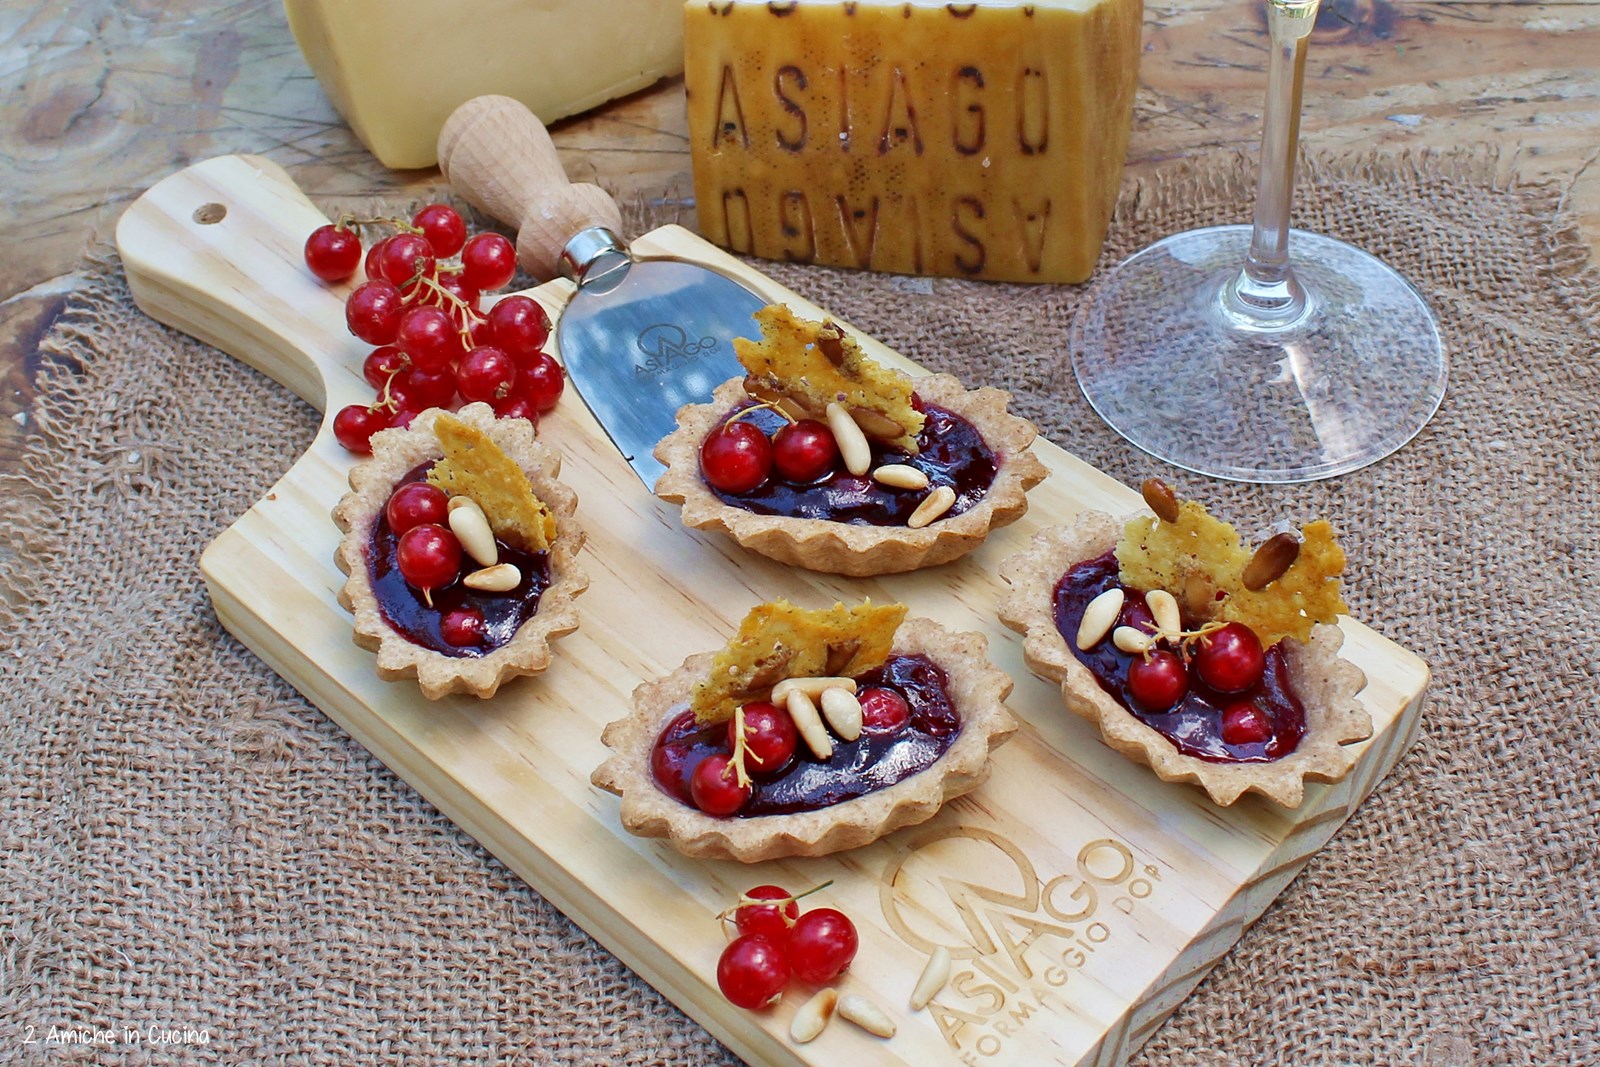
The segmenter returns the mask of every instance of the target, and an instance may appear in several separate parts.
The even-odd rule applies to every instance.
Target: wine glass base
[[[1325,236],[1293,229],[1289,238],[1294,274],[1307,295],[1307,307],[1283,323],[1242,320],[1223,293],[1246,259],[1252,233],[1249,225],[1192,230],[1163,239],[1123,262],[1097,284],[1074,320],[1071,343],[1073,366],[1086,398],[1106,423],[1138,448],[1180,468],[1219,478],[1260,483],[1293,483],[1332,477],[1375,463],[1410,441],[1435,413],[1445,391],[1447,364],[1434,318],[1421,296],[1401,275],[1365,251]]]

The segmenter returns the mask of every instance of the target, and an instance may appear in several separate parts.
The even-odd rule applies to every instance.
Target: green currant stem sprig
[[[425,231],[404,218],[380,216],[368,218],[358,217],[351,213],[346,213],[341,215],[336,224],[336,229],[357,230],[364,227],[381,226],[391,227],[398,233],[408,233],[416,235],[425,235]]]

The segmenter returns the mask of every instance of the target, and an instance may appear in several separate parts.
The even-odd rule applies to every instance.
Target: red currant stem
[[[424,588],[423,591],[426,604],[429,609],[433,609],[434,607],[431,594],[431,588]]]
[[[464,343],[470,348],[472,342],[470,320],[481,322],[486,321],[486,317],[439,283],[436,278],[419,271],[407,284],[419,284],[441,295],[452,307],[459,317],[461,324],[457,328]]]
[[[368,410],[374,410],[382,408],[392,411],[397,410],[398,404],[392,396],[391,385],[403,368],[398,368],[389,374],[385,381],[382,391],[375,403]]]
[[[751,781],[745,762],[746,758],[753,759],[759,766],[764,762],[750,751],[747,744],[744,710],[741,706],[736,708],[733,716],[734,728],[734,749],[731,755],[729,766],[735,770],[737,783],[742,787],[750,787]]]
[[[748,416],[763,409],[773,410],[783,418],[786,423],[792,424],[797,421],[786,412],[774,401],[763,401],[742,410],[738,413],[724,422],[725,426],[742,421]]]
[[[833,884],[833,879],[828,880],[800,893],[780,898],[754,898],[742,893],[735,904],[717,915],[717,919],[725,921],[731,919],[740,907],[749,906],[772,905],[777,906],[786,924],[792,927],[793,923],[782,910],[789,904],[796,903],[801,899],[829,887]]]
[[[379,225],[392,227],[397,231],[421,236],[426,234],[423,229],[402,218],[381,216],[368,218],[361,218],[349,213],[344,213],[335,224],[337,229],[346,230]]]

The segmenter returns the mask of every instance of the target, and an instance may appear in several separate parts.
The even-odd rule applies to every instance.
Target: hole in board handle
[[[209,225],[218,223],[226,217],[227,209],[223,204],[212,202],[200,206],[193,212],[193,220],[197,223],[203,225]]]

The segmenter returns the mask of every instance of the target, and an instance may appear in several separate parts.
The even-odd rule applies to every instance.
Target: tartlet
[[[1032,422],[1008,413],[1009,393],[993,388],[965,389],[954,376],[934,375],[914,380],[869,361],[850,337],[830,322],[808,323],[775,304],[769,317],[757,314],[767,338],[766,363],[748,355],[762,347],[741,339],[735,343],[752,376],[722,383],[709,404],[689,405],[679,411],[677,429],[660,442],[653,453],[667,468],[654,489],[659,497],[682,505],[681,520],[691,528],[718,530],[749,550],[778,561],[816,571],[861,576],[903,572],[950,562],[977,548],[991,531],[1014,522],[1027,511],[1026,491],[1047,476],[1043,463],[1026,450],[1038,434]],[[896,505],[918,502],[945,487],[952,502],[926,525],[879,524],[755,511],[713,490],[702,471],[702,449],[710,436],[751,407],[774,396],[793,404],[796,392],[784,396],[786,381],[770,368],[787,358],[801,367],[811,357],[813,377],[829,370],[814,354],[831,342],[835,365],[858,377],[840,377],[837,384],[850,386],[832,393],[809,382],[801,369],[789,383],[804,392],[800,409],[820,419],[820,407],[831,399],[874,402],[878,410],[853,411],[891,429],[871,442],[872,465],[916,466],[925,410],[954,425],[961,419],[976,433],[984,467],[994,466],[985,488],[957,490],[938,478],[900,496],[900,490],[876,488],[862,470],[854,471],[851,493],[874,492],[894,497]],[[882,412],[903,412],[899,427]],[[779,358],[770,358],[772,349],[786,345]],[[815,485],[802,485],[798,491],[813,492]],[[762,394],[751,393],[752,381]]]
[[[715,654],[695,654],[667,676],[641,684],[633,691],[633,713],[606,726],[602,740],[614,752],[593,774],[592,783],[621,797],[620,815],[624,828],[638,836],[666,838],[677,850],[691,856],[754,862],[788,856],[817,856],[865,845],[900,827],[926,821],[949,800],[972,790],[988,778],[990,753],[1014,732],[1017,722],[1002,702],[1013,686],[1009,678],[987,661],[987,641],[981,634],[952,632],[929,619],[911,619],[900,624],[893,637],[889,659],[925,657],[942,670],[950,704],[959,711],[960,729],[931,765],[877,790],[810,810],[750,817],[707,814],[666,791],[652,769],[653,752],[671,722],[684,715],[697,690],[711,678]]]
[[[1100,512],[1085,512],[1073,524],[1043,529],[1026,549],[1001,563],[1000,574],[1012,587],[998,610],[1003,623],[1024,635],[1024,661],[1040,677],[1059,683],[1065,706],[1097,725],[1106,744],[1126,757],[1150,767],[1161,780],[1198,784],[1218,805],[1229,805],[1252,791],[1290,809],[1301,805],[1306,781],[1336,782],[1350,771],[1359,753],[1348,745],[1371,737],[1372,720],[1356,696],[1367,682],[1363,671],[1337,655],[1345,637],[1337,625],[1316,624],[1305,643],[1285,637],[1283,645],[1290,680],[1305,714],[1303,735],[1290,753],[1265,762],[1219,762],[1180,752],[1174,741],[1136,716],[1124,703],[1113,697],[1077,655],[1056,621],[1056,589],[1070,569],[1114,551],[1126,525]]]
[[[354,614],[354,640],[360,647],[377,653],[378,676],[390,682],[414,677],[423,695],[432,700],[459,693],[490,698],[507,679],[544,672],[552,661],[551,641],[578,628],[578,615],[573,599],[587,588],[588,578],[576,561],[585,536],[576,518],[577,495],[558,479],[560,454],[536,440],[532,425],[525,419],[498,419],[489,405],[475,402],[452,415],[435,408],[417,414],[408,428],[383,430],[371,437],[372,456],[351,469],[350,490],[332,512],[343,535],[334,559],[348,578],[337,596],[341,605]],[[396,487],[445,456],[434,425],[443,416],[483,434],[520,468],[532,489],[554,520],[555,533],[542,560],[548,582],[538,593],[535,611],[504,644],[484,653],[460,652],[450,654],[423,646],[397,630],[374,588],[372,561],[376,532],[384,523],[385,506]]]

